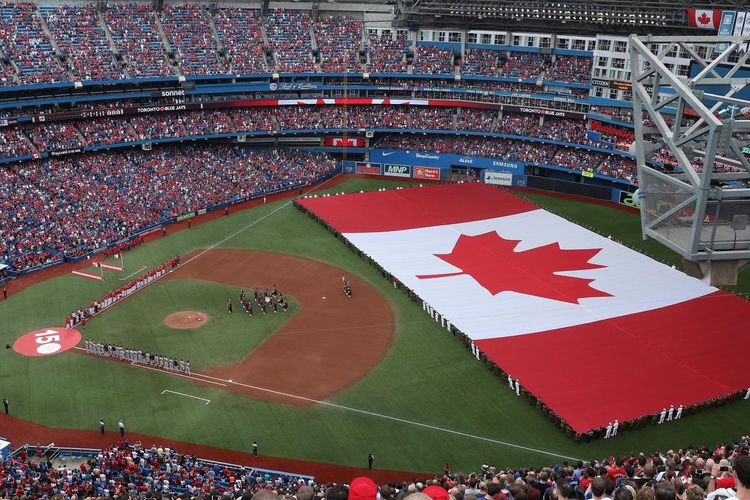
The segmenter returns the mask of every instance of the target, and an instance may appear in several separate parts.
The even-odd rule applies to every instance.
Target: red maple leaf
[[[705,13],[707,12],[703,12],[697,19],[698,23],[704,25],[708,24],[711,20],[711,18]]]
[[[514,251],[520,240],[506,240],[493,231],[475,236],[460,235],[450,254],[434,254],[439,258],[462,270],[461,272],[431,275],[418,275],[417,279],[432,279],[467,274],[493,295],[505,291],[509,291],[538,296],[571,303],[579,303],[580,299],[590,297],[608,297],[612,295],[591,287],[592,279],[562,276],[556,272],[595,269],[607,266],[587,262],[600,252],[602,248],[567,250],[561,249],[558,242],[523,251]]]

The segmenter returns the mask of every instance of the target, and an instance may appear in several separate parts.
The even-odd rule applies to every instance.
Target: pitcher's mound
[[[168,315],[163,322],[165,326],[175,329],[194,329],[203,326],[208,320],[207,315],[198,311],[181,311]]]

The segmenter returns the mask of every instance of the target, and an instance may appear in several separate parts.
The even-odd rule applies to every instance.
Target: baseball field
[[[568,460],[596,458],[624,452],[677,448],[691,444],[713,444],[749,433],[750,401],[738,401],[692,414],[663,426],[651,425],[623,432],[615,439],[586,443],[573,441],[474,358],[459,339],[448,334],[401,291],[325,229],[293,206],[289,197],[200,223],[171,227],[168,235],[126,252],[124,272],[104,271],[106,281],[93,281],[68,274],[38,283],[0,301],[0,341],[6,346],[33,329],[62,326],[66,315],[140,274],[180,253],[184,264],[179,269],[88,322],[80,331],[85,339],[191,360],[193,375],[182,376],[89,355],[78,349],[47,357],[27,357],[5,348],[0,355],[0,398],[8,398],[13,416],[46,426],[95,431],[101,417],[113,431],[118,420],[124,419],[129,432],[247,452],[252,441],[257,441],[262,455],[360,467],[366,466],[368,452],[376,456],[375,468],[402,471],[437,472],[449,461],[455,470],[475,470],[483,463],[502,465],[539,465]],[[663,261],[678,264],[677,257],[653,242],[641,242],[638,215],[591,203],[523,193],[541,206],[639,249]],[[289,311],[245,314],[237,301],[239,291],[275,286],[289,299]],[[619,391],[633,391],[626,373],[592,373],[588,380],[566,380],[564,365],[559,369],[560,383],[586,385],[591,398],[616,397]],[[343,192],[395,187],[397,182],[352,177],[322,185],[315,192]],[[202,313],[203,322],[176,329],[164,322],[174,313]],[[662,377],[680,377],[679,373],[662,373],[657,366],[633,366],[633,370],[653,370],[655,385]],[[734,292],[750,293],[750,272],[744,271]],[[344,298],[340,280],[345,274],[352,283],[353,298]],[[234,302],[231,316],[226,308],[229,298]]]

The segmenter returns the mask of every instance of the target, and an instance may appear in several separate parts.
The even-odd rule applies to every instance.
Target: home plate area
[[[750,312],[750,302],[709,286],[692,277],[546,211],[503,190],[483,183],[439,185],[325,197],[306,196],[297,204],[325,222],[414,293],[469,340],[484,355],[580,434],[617,420],[622,423],[659,413],[664,407],[692,406],[746,389],[750,384],[750,371],[718,369],[704,361],[707,355],[722,359],[724,366],[744,366],[750,338],[740,332]],[[587,384],[560,384],[560,373],[573,380],[590,380],[592,374],[628,374],[628,383],[639,391],[625,391],[616,398],[593,398]],[[659,385],[652,382],[653,370],[680,375],[661,379]],[[711,343],[704,336],[711,331]]]

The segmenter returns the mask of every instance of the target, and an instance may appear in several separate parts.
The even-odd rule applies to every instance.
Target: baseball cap
[[[449,500],[449,495],[447,491],[441,487],[433,485],[428,487],[424,489],[423,493],[428,495],[433,500]]]
[[[367,477],[362,476],[353,479],[350,485],[348,499],[351,500],[375,500],[378,492],[377,486],[373,480]]]

